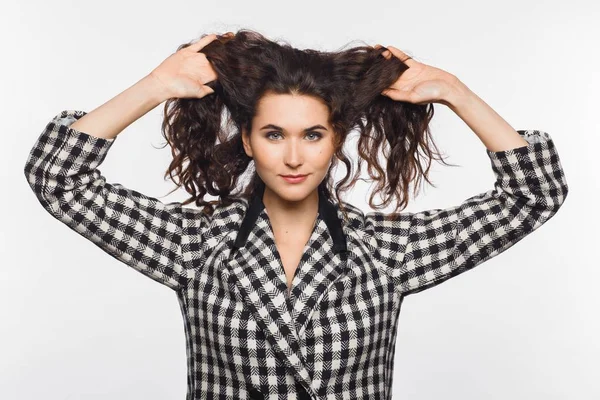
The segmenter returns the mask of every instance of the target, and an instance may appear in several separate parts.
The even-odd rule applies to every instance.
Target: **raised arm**
[[[205,83],[216,79],[216,73],[200,50],[208,43],[215,39],[217,35],[207,35],[191,45],[172,54],[148,75],[121,93],[91,112],[66,110],[55,116],[47,125],[32,147],[25,164],[24,173],[31,188],[46,211],[76,232],[97,245],[110,255],[156,281],[176,290],[186,286],[188,278],[183,256],[182,239],[184,232],[194,236],[193,242],[201,240],[203,229],[209,225],[208,217],[201,213],[185,212],[179,202],[164,203],[117,183],[108,183],[98,168],[118,136],[125,128],[169,97],[202,97],[213,92]],[[188,217],[198,219],[189,227],[185,225]]]
[[[182,209],[179,203],[166,204],[116,183],[108,183],[98,168],[115,140],[96,137],[70,127],[78,119],[87,114],[82,111],[65,110],[53,118],[36,141],[28,156],[24,170],[29,185],[46,211],[73,230],[95,244],[113,257],[141,272],[145,275],[175,290],[179,289],[188,280],[182,258]]]
[[[376,241],[377,247],[374,251],[395,280],[398,291],[405,296],[428,289],[464,272],[505,251],[553,217],[563,203],[568,193],[568,186],[553,141],[548,133],[534,130],[517,132],[530,144],[519,148],[497,152],[487,151],[496,179],[493,189],[468,198],[459,205],[444,209],[434,209],[413,213],[388,214],[379,212],[371,212],[366,215],[366,230]]]
[[[379,212],[368,213],[365,217],[366,233],[375,239],[376,246],[373,250],[395,280],[399,293],[405,296],[428,289],[464,272],[505,251],[553,217],[564,202],[568,193],[568,184],[554,142],[548,133],[540,130],[515,130],[484,102],[459,81],[455,81],[454,89],[444,101],[469,125],[486,146],[486,151],[496,178],[493,189],[465,199],[460,205],[444,209],[435,209],[414,213],[387,214]]]

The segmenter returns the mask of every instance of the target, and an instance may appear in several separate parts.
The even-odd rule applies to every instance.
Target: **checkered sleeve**
[[[487,151],[495,177],[494,189],[468,198],[459,205],[444,209],[434,209],[420,212],[393,213],[371,212],[365,215],[367,231],[373,240],[375,252],[393,278],[400,293],[405,296],[428,289],[464,272],[505,251],[553,217],[563,203],[568,193],[568,187],[558,154],[552,139],[547,132],[536,130],[518,130],[519,134],[529,143],[525,146],[502,151]]]
[[[53,118],[47,125],[30,151],[24,169],[28,183],[45,210],[68,227],[92,242],[113,257],[154,280],[176,290],[187,282],[186,270],[183,265],[181,245],[182,231],[182,204],[175,202],[166,204],[116,183],[108,183],[98,167],[102,162],[116,138],[108,139],[96,137],[69,127],[73,122],[85,115],[85,111],[65,110]]]

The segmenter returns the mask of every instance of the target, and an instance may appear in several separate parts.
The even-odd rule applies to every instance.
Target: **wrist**
[[[140,83],[144,89],[145,92],[147,92],[149,98],[157,105],[173,97],[159,79],[150,73],[141,80]]]
[[[455,112],[467,103],[474,93],[461,81],[457,77],[453,77],[449,82],[448,86],[449,88],[447,92],[446,96],[444,96],[444,104],[446,105]]]

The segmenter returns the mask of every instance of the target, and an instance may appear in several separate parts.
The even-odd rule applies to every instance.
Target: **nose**
[[[302,164],[303,160],[302,153],[301,144],[295,140],[291,140],[286,146],[284,158],[285,163],[292,168],[295,168]]]

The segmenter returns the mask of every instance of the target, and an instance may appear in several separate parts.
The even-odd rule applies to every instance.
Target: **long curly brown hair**
[[[409,184],[415,180],[415,192],[422,177],[431,184],[428,174],[432,159],[436,159],[447,165],[432,139],[429,125],[434,113],[433,104],[419,105],[390,99],[380,93],[392,84],[409,66],[395,56],[388,60],[382,55],[386,47],[360,46],[333,52],[325,52],[309,49],[299,50],[282,40],[273,41],[252,30],[242,28],[232,36],[220,35],[201,50],[218,75],[218,79],[207,84],[215,92],[200,99],[188,98],[171,98],[165,103],[162,133],[170,146],[173,158],[164,177],[170,176],[177,186],[173,191],[182,186],[192,195],[183,204],[194,203],[210,216],[217,204],[229,205],[238,198],[249,199],[262,182],[253,167],[253,159],[244,152],[242,141],[242,127],[250,133],[258,101],[265,93],[308,95],[323,100],[328,106],[335,137],[335,153],[330,167],[320,187],[328,197],[333,191],[345,215],[340,194],[353,186],[361,178],[362,162],[366,161],[370,180],[378,183],[369,198],[369,205],[375,209],[384,208],[397,197],[396,212],[407,207]],[[357,152],[357,167],[351,177],[352,163],[344,151],[347,137],[352,130],[358,130]],[[332,171],[341,162],[346,166],[346,175],[333,188]],[[373,205],[373,198],[382,191],[385,195],[381,204]],[[380,153],[386,158],[385,171],[379,163]],[[219,198],[212,201],[204,201],[206,193]],[[420,149],[426,161],[425,170],[420,163]],[[192,42],[179,45],[178,50],[189,46]]]

